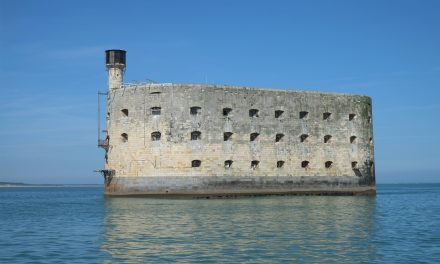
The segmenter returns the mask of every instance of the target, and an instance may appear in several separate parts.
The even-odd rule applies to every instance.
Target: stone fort
[[[375,194],[374,154],[371,98],[366,96],[323,92],[266,89],[220,85],[151,83],[130,84],[122,83],[126,64],[126,52],[122,50],[106,50],[106,63],[109,79],[109,89],[106,95],[106,134],[97,144],[105,149],[105,167],[102,171],[105,178],[105,195],[114,195],[212,197],[231,197],[247,195],[286,194],[352,195],[357,194]]]

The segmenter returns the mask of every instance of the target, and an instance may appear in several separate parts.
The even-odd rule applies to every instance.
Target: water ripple
[[[435,263],[440,259],[440,185],[380,185],[377,197],[359,197],[291,196],[212,200],[172,200],[125,198],[103,198],[101,188],[0,188],[0,263],[135,263],[170,262],[192,263],[209,262],[234,263],[280,263],[285,262],[320,263]]]

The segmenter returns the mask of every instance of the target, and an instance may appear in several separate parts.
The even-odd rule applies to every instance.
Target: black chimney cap
[[[106,65],[110,66],[113,65],[125,65],[126,63],[126,52],[125,50],[115,49],[110,49],[112,50],[107,50],[105,51],[106,55]]]

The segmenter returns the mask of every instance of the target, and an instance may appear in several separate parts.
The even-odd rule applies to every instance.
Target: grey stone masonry
[[[105,190],[106,195],[187,196],[192,197],[273,194],[375,194],[375,186],[372,106],[371,97],[357,95],[291,90],[281,90],[231,86],[198,84],[124,84],[115,79],[114,70],[110,67],[111,79],[107,102],[107,119],[108,145],[105,170],[112,172],[106,175]]]

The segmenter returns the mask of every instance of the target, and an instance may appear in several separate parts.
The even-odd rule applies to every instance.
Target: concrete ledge
[[[295,177],[291,176],[273,177],[268,176],[254,177],[214,176],[160,176],[156,177],[117,177],[107,178],[105,182],[105,196],[137,196],[142,197],[181,198],[202,198],[215,197],[222,198],[248,196],[273,195],[375,195],[376,189],[374,183],[367,185],[361,183],[365,182],[361,177],[341,176],[309,176]]]

